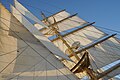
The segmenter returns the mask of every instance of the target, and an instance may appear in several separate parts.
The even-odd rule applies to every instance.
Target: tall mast
[[[73,49],[70,47],[70,45],[66,42],[58,30],[56,29],[56,27],[58,28],[58,26],[56,21],[55,18],[53,17],[54,20],[54,26],[50,26],[51,28],[57,36],[57,38],[59,38],[60,40],[62,40],[63,43],[66,45],[71,54],[76,57],[75,58],[78,60],[78,64],[81,60],[83,63],[80,64],[86,65],[84,66],[85,68],[84,69],[88,75],[91,77],[91,80],[97,80],[97,77],[93,74],[93,71],[88,68],[90,64],[90,62],[89,62],[89,56],[88,56],[88,52],[84,53],[84,55],[82,56],[82,59],[79,58],[78,55],[76,54],[76,52],[73,51]],[[51,23],[49,21],[48,18],[45,15],[44,13],[41,13],[41,14],[44,20],[45,20],[45,22],[47,25],[51,25]],[[83,67],[80,66],[78,69],[82,69]],[[83,60],[83,58],[85,58],[85,60]],[[88,63],[86,63],[86,60]],[[94,23],[91,23],[94,24]],[[55,27],[55,26],[57,26]],[[84,56],[84,55],[86,55]],[[76,62],[75,62],[76,63]]]
[[[79,62],[80,59],[76,53],[74,52],[70,46],[64,39],[61,35],[59,31],[53,26],[51,26],[51,27],[54,32],[63,42],[68,48],[70,52],[70,53],[74,55]],[[46,22],[46,24],[52,25],[51,24],[44,14],[45,13],[41,13],[41,14],[43,18]],[[53,16],[54,20],[54,24],[57,28],[58,26],[54,17]]]

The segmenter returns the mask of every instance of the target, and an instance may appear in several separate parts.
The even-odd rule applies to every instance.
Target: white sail
[[[94,69],[96,65],[97,70],[98,69],[101,68],[111,63],[120,59],[120,52],[119,54],[120,48],[120,43],[115,40],[116,39],[112,37],[107,40],[99,44],[94,47],[89,49],[88,51],[89,51],[91,55],[94,59],[93,61],[95,62],[95,65],[93,65]]]
[[[15,17],[29,30],[37,39],[45,45],[45,47],[47,47],[52,53],[65,59],[70,60],[70,58],[57,48],[54,44],[50,42],[50,40],[46,38],[43,34],[39,32],[39,30],[32,25],[24,16],[11,5],[12,12]],[[18,14],[19,14],[19,15],[18,16]]]
[[[41,25],[43,26],[41,27],[48,27],[45,25],[35,16],[28,10],[23,6],[16,0],[14,0],[15,6],[15,8],[19,11],[24,15],[37,23]]]
[[[60,12],[58,12],[58,13],[53,15],[49,17],[47,17],[48,19],[51,23],[52,25],[54,22],[53,16],[55,18],[57,22],[64,19],[65,18],[66,18],[71,15],[64,10]],[[44,23],[44,20],[43,21]]]
[[[3,19],[2,18],[2,17],[8,20],[12,19],[11,18],[10,14],[9,14],[7,10],[7,13],[5,9],[1,4],[0,2],[0,80],[5,80],[1,77],[5,77],[4,76],[5,73],[9,74],[13,71],[13,67],[16,65],[12,64],[11,64],[8,69],[5,70],[4,73],[1,72],[7,65],[9,61],[13,61],[11,60],[17,56],[15,55],[17,51],[17,46],[16,48],[17,44],[16,41],[18,40],[14,38],[15,37],[9,36],[8,36],[10,32],[9,31],[10,26],[9,27],[5,27],[5,26],[2,22],[6,23],[6,25],[11,25],[9,24],[11,23]],[[9,53],[10,51],[12,55],[13,53],[12,57],[10,54],[4,56],[4,54]]]
[[[110,38],[89,49],[88,50],[90,54],[91,67],[95,70],[99,69],[111,63],[120,59],[120,53],[119,55],[120,50],[118,49],[120,49],[120,45],[118,41],[113,37]],[[84,46],[88,46],[86,45],[93,43],[91,42],[95,42],[98,39],[103,38],[101,37],[108,35],[106,34],[93,26],[89,26],[87,27],[86,27],[82,29],[74,31],[74,30],[72,31],[71,29],[71,32],[67,31],[69,32],[65,31],[61,33],[64,35],[62,35],[63,37],[67,42],[70,46],[76,41],[80,41],[81,45],[80,49]],[[52,40],[54,44],[58,47],[64,52],[66,53],[67,48],[68,49],[66,45],[62,42],[63,41],[59,39],[56,39]],[[76,64],[64,61],[64,64],[70,68],[74,65]],[[68,22],[64,22],[68,20],[70,19],[68,19],[64,21],[63,22],[65,23],[60,22],[62,23],[57,23],[58,25],[61,24],[63,25],[67,24],[65,25],[70,26]],[[46,33],[50,30],[48,29],[44,29],[40,31],[43,33]],[[75,61],[76,59],[73,57],[75,56],[71,57],[71,59]],[[64,27],[63,29],[67,30],[67,27],[65,26]],[[50,22],[49,18],[48,16],[48,19]],[[79,56],[81,55],[79,54],[78,54]],[[52,22],[54,23],[53,20]],[[68,55],[70,55],[69,53]],[[52,20],[52,17],[51,18]],[[56,20],[57,22],[57,19]],[[58,20],[59,22],[59,19]]]
[[[71,47],[73,43],[77,41],[81,42],[80,43],[80,48],[81,48],[86,45],[91,43],[92,41],[90,40],[95,40],[105,35],[104,34],[104,33],[101,32],[94,27],[93,26],[90,26],[86,27],[83,29],[77,31],[73,33],[68,34],[68,35],[62,37],[67,41],[67,42]],[[53,43],[58,47],[64,52],[67,54],[67,53],[66,49],[67,50],[68,49],[65,44],[63,44],[62,40],[58,39],[54,40],[53,39]],[[71,69],[75,64],[67,61],[63,61],[64,64]],[[86,75],[85,73],[80,73],[82,74],[79,73],[75,75],[79,76],[77,77],[82,77]],[[73,56],[71,58],[71,59],[76,62],[79,60],[75,60],[77,59]],[[80,55],[84,53],[80,53],[79,55],[78,53],[78,56],[82,56]],[[72,55],[71,54],[68,54],[68,55]],[[85,36],[88,35],[90,36]],[[94,37],[89,37],[92,36]],[[94,35],[95,34],[97,35]]]
[[[74,28],[78,26],[80,26],[86,23],[86,22],[77,16],[73,16],[75,17],[72,17],[68,19],[64,20],[64,21],[57,24],[59,28],[60,33],[61,32],[69,29]],[[62,15],[64,15],[63,13]],[[56,19],[56,18],[55,17],[55,19]]]
[[[116,38],[112,37],[107,40],[89,49],[88,50],[90,54],[90,58],[93,58],[91,59],[92,61],[91,60],[92,67],[95,71],[96,70],[103,67],[104,66],[109,64],[119,59],[120,57],[120,53],[119,55],[120,49],[120,45],[118,41],[114,39]],[[71,45],[74,43],[72,42],[79,41],[81,45],[82,46],[78,49],[82,49],[84,45],[85,46],[88,46],[86,45],[90,44],[100,38],[106,35],[105,33],[104,33],[92,26],[87,26],[89,27],[86,27],[82,29],[72,33],[62,37],[67,41],[69,45]],[[54,40],[53,43],[57,46],[64,52],[66,51],[67,47],[63,44],[62,40],[58,39]],[[64,46],[64,48],[62,47],[60,46]]]
[[[65,11],[62,11],[58,13],[49,17],[47,17],[47,20],[51,23],[47,26],[55,26],[54,23],[54,17],[58,26],[59,31],[61,32],[69,29],[74,28],[78,26],[80,26],[86,23],[88,23],[77,16],[72,16],[71,18],[69,13]],[[45,29],[39,30],[44,34],[46,33],[51,30],[48,28],[43,28]],[[36,27],[40,27],[41,29],[41,27],[39,24],[35,24]],[[55,34],[50,35],[52,34],[50,34],[45,36],[49,37],[53,35]],[[44,19],[42,22],[46,23],[46,22]]]
[[[74,25],[76,25],[79,26],[80,24],[86,23],[86,21],[83,20],[77,16],[73,16],[73,17],[68,18],[70,15],[67,11],[62,11],[54,15],[53,15],[47,18],[49,22],[52,24],[54,24],[54,19],[53,19],[53,16],[56,19],[56,22],[60,21],[66,18],[68,18],[68,19],[65,20],[66,21],[66,20],[71,23],[70,24],[71,26],[69,26],[70,29],[72,26],[73,25],[73,27],[76,27],[76,26],[74,26]],[[59,28],[63,28],[63,26],[60,26]],[[43,22],[45,21],[43,20]],[[75,24],[73,25],[73,24]],[[65,28],[65,27],[64,28]]]
[[[49,28],[41,28],[43,27],[39,24],[35,23],[34,26],[39,29],[39,31],[47,37],[48,37],[55,35],[51,33],[51,29]]]
[[[68,35],[62,37],[67,41],[67,43],[71,46],[75,41],[79,41],[81,46],[80,47],[84,46],[91,43],[93,41],[105,35],[103,34],[105,33],[103,33],[99,31],[94,27],[93,26],[89,26],[81,30],[79,30],[73,33],[68,34]],[[63,44],[62,40],[58,39],[57,39],[53,41],[54,44],[58,46],[61,50],[65,52],[65,50],[68,48]],[[61,46],[64,45],[64,48]],[[95,34],[97,35],[94,35]]]
[[[61,62],[52,54],[51,53],[42,43],[38,41],[38,39],[33,36],[33,34],[26,29],[11,13],[0,4],[0,25],[0,80],[39,80],[47,80],[45,79],[54,80],[74,80],[78,80]]]

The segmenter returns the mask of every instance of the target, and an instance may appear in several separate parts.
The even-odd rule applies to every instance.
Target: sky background
[[[77,13],[78,13],[78,16],[85,20],[89,22],[95,22],[93,21],[97,22],[93,25],[96,25],[98,27],[104,27],[102,28],[101,29],[102,29],[106,31],[107,32],[112,34],[113,33],[117,33],[119,38],[120,38],[120,0],[17,0],[20,2],[26,7],[35,15],[41,19],[40,13],[41,11],[45,13],[48,16],[55,13],[56,12],[60,11],[61,10],[65,9],[72,14]],[[13,4],[13,0],[1,0],[4,5],[8,8],[9,8],[8,4],[11,3]],[[108,31],[110,30],[103,29],[104,28],[106,28],[118,31],[119,32]]]

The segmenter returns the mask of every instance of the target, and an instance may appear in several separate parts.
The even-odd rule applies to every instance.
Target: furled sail
[[[15,17],[29,30],[37,39],[45,45],[45,47],[46,47],[54,54],[65,59],[70,60],[70,58],[57,48],[54,44],[50,42],[51,41],[47,39],[43,34],[39,32],[39,30],[32,25],[19,11],[16,10],[18,9],[16,9],[11,5],[12,12]],[[19,15],[18,16],[18,14],[19,14]]]
[[[47,29],[47,26],[45,25],[35,16],[28,10],[23,6],[16,0],[14,0],[15,6],[17,10],[18,10],[24,15],[37,23],[43,26],[41,26],[42,28],[46,27]]]
[[[32,33],[28,31],[28,29],[24,27],[24,25],[19,22],[4,6],[0,4],[0,80],[48,80],[46,79],[51,80],[78,80],[61,62],[45,47],[44,47],[43,43],[38,41],[38,40]],[[33,27],[32,30],[34,30]],[[28,26],[30,26],[29,24]]]

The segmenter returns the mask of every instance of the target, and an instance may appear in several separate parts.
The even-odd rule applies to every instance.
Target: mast
[[[99,60],[103,60],[105,56],[107,56],[108,58],[112,57],[111,54],[109,55],[107,51],[104,57],[104,52],[105,50],[107,50],[105,51],[109,50],[107,49],[109,47],[107,46],[103,46],[108,44],[106,43],[111,41],[111,45],[112,47],[112,43],[119,43],[114,40],[114,36],[117,34],[112,34],[110,35],[106,34],[93,26],[91,25],[95,23],[96,22],[84,24],[83,23],[82,27],[77,27],[73,30],[67,33],[63,34],[61,34],[62,32],[63,31],[59,32],[58,30],[58,29],[62,27],[60,26],[63,22],[63,26],[65,22],[68,23],[65,21],[69,20],[70,17],[69,16],[63,19],[56,21],[55,18],[56,17],[58,16],[53,16],[53,18],[49,17],[51,18],[46,18],[49,20],[50,19],[50,20],[51,24],[47,25],[50,27],[54,26],[55,28],[56,26],[58,33],[56,32],[55,35],[56,37],[54,39],[50,40],[63,51],[67,49],[66,48],[68,48],[67,44],[64,50],[60,47],[58,46],[60,45],[56,43],[60,43],[61,46],[62,46],[62,41],[63,43],[64,45],[65,43],[63,41],[65,40],[66,42],[67,38],[68,37],[72,38],[73,41],[77,41],[77,38],[78,36],[75,37],[76,39],[74,39],[73,35],[77,34],[84,35],[80,33],[84,33],[87,32],[85,36],[86,36],[86,41],[88,40],[87,44],[83,47],[80,48],[74,52],[75,54],[80,55],[77,53],[82,53],[84,51],[88,50],[89,54],[89,56],[90,56],[94,55],[93,56],[97,56],[97,57],[97,58],[95,57],[95,59],[93,58],[90,59],[94,61],[90,63],[89,62],[89,57],[88,58],[86,53],[85,57],[82,55],[80,59],[79,61],[78,59],[78,63],[77,63],[72,67],[76,67],[75,68],[72,72],[78,72],[83,68],[85,69],[82,71],[86,71],[86,73],[90,76],[92,80],[97,80],[98,78],[99,73],[96,70],[101,68],[105,66],[106,65],[110,64],[110,62],[114,62],[114,61],[119,59],[116,58],[111,60],[113,61],[106,59],[105,59],[107,63],[101,64],[103,62],[99,62]],[[93,36],[93,39],[94,38],[94,36],[97,37],[92,41],[92,39],[90,42],[89,38],[91,38],[88,36]],[[71,54],[68,56],[72,59],[74,57],[76,57],[72,54]],[[102,51],[100,52],[98,50],[98,52],[93,49],[95,48],[97,48]],[[94,35],[95,33],[94,32],[98,33],[96,34],[98,35]],[[60,60],[64,62],[64,59]],[[54,24],[53,21],[51,21],[53,19],[54,19]],[[70,63],[66,63],[66,67],[67,65],[68,64]],[[91,31],[90,33],[90,30],[93,30],[93,32]],[[58,34],[59,33],[60,37],[59,38]],[[90,65],[92,66],[90,66],[86,65],[89,64]],[[88,61],[87,64],[86,64],[86,61]],[[71,43],[68,45],[71,45],[72,41]],[[60,39],[63,38],[64,40]],[[105,47],[106,47],[105,49],[104,51],[104,48]],[[68,24],[67,28],[69,26]],[[64,29],[63,33],[65,31]],[[116,54],[120,55],[117,53],[116,53]],[[85,41],[80,41],[83,42]],[[98,55],[99,56],[101,57],[98,57]],[[88,33],[87,31],[88,29]],[[102,54],[100,55],[98,54]],[[95,60],[95,64],[94,62]],[[71,64],[69,65],[71,66]],[[97,63],[97,67],[96,65]],[[93,67],[94,65],[94,69]],[[71,69],[71,67],[69,68]],[[103,56],[103,59],[102,58]],[[98,58],[98,61],[97,59]],[[93,69],[90,69],[91,68]]]
[[[51,26],[51,27],[54,32],[63,42],[68,48],[72,54],[76,57],[77,60],[81,60],[80,59],[77,55],[71,48],[68,43],[64,40],[59,31],[53,26]],[[50,26],[51,24],[45,16],[43,12],[42,14],[41,12],[43,19],[45,19],[45,22],[46,20],[49,24]],[[53,16],[54,20],[55,23],[53,24],[57,27],[58,27],[56,21],[54,17]],[[46,24],[47,24],[47,23],[46,22]]]
[[[81,63],[81,65],[84,65],[84,66],[80,66],[78,69],[82,69],[82,68],[85,69],[83,71],[85,70],[86,72],[91,77],[91,80],[97,80],[97,77],[93,74],[93,71],[91,69],[88,68],[90,64],[90,62],[89,62],[89,56],[88,56],[88,52],[85,52],[81,59],[78,57],[78,55],[76,54],[76,52],[73,51],[73,50],[70,46],[64,39],[58,30],[55,28],[55,25],[58,28],[57,22],[56,22],[55,18],[53,17],[54,20],[54,23],[53,24],[54,24],[54,26],[51,26],[52,29],[57,36],[57,38],[58,38],[63,41],[62,41],[68,48],[70,52],[72,55],[75,56],[75,58],[79,61],[78,62],[77,65]],[[46,24],[49,23],[49,25],[51,25],[48,19],[45,17],[44,13],[41,13],[42,16],[45,21],[47,21]],[[85,27],[89,25],[91,25],[94,24],[94,22],[85,26]],[[65,20],[73,16],[71,16],[67,18],[65,18]],[[60,21],[63,21],[64,19]],[[85,62],[87,61],[88,63]],[[81,62],[82,61],[82,63]],[[75,16],[75,15],[74,15]],[[47,19],[47,20],[46,20]],[[85,59],[84,58],[85,58]],[[83,59],[84,59],[84,60]],[[76,62],[75,62],[76,63]],[[76,65],[75,66],[76,66]]]

